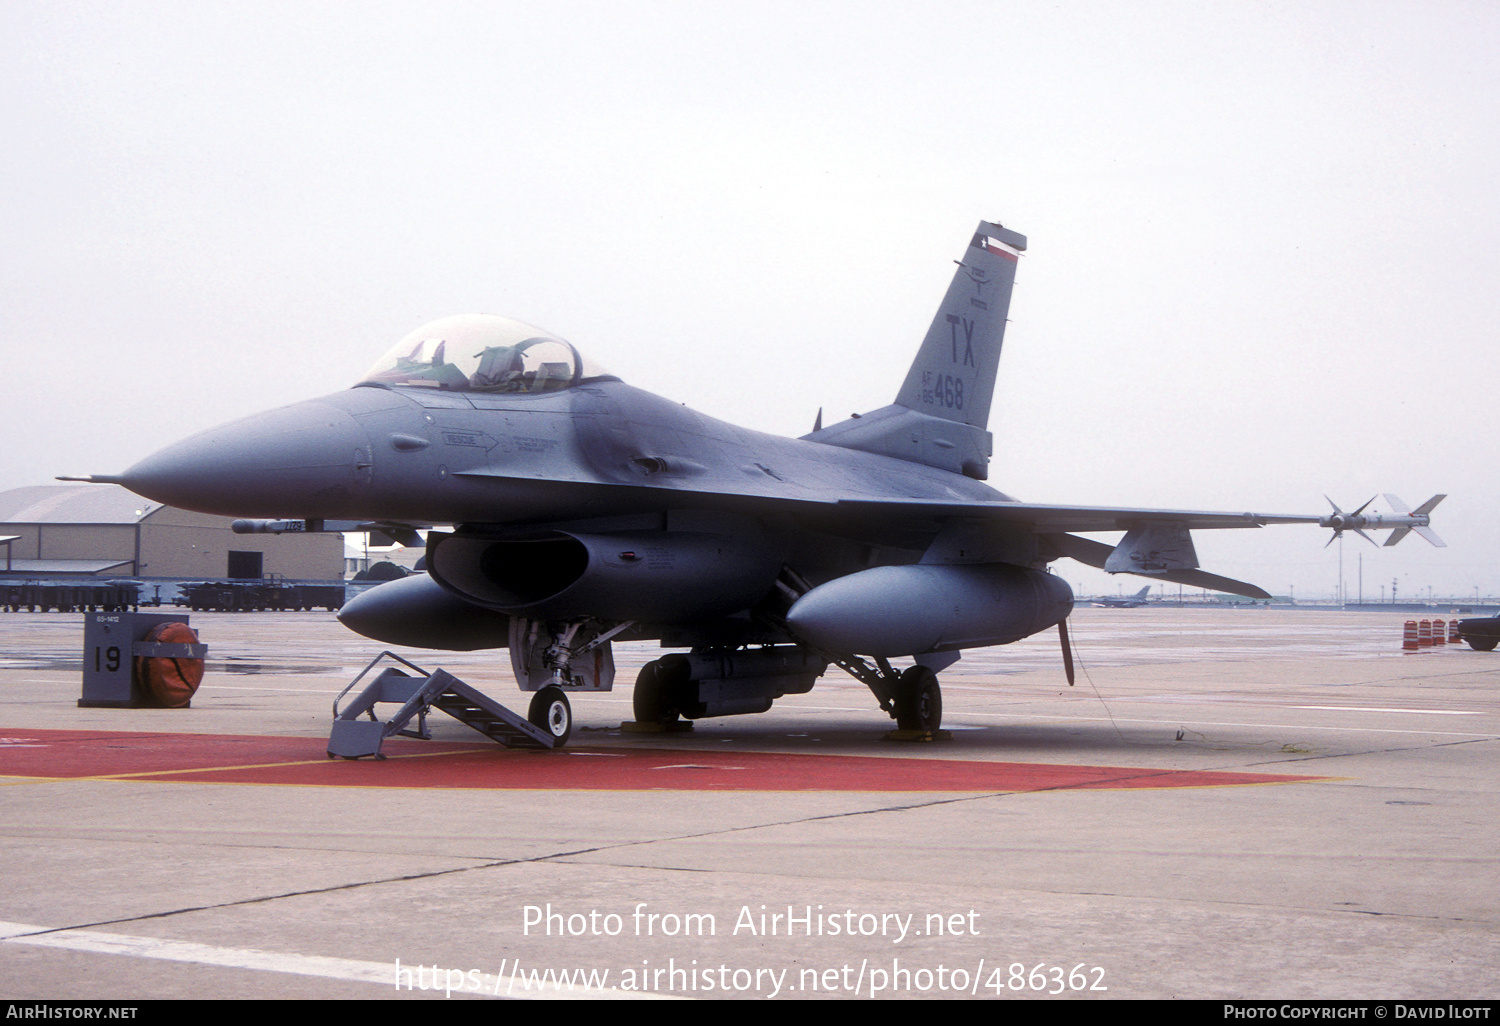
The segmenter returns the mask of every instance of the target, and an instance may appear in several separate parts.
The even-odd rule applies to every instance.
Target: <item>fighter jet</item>
[[[556,334],[501,316],[465,315],[434,321],[400,340],[348,390],[247,418],[188,438],[113,476],[99,476],[166,505],[243,518],[237,531],[370,530],[413,544],[426,527],[425,573],[382,585],[345,604],[339,618],[351,629],[382,642],[436,649],[508,648],[519,687],[534,694],[529,717],[564,740],[573,720],[568,695],[613,687],[612,640],[654,640],[675,652],[647,663],[634,684],[636,722],[666,727],[690,719],[767,711],[778,697],[805,692],[833,664],[865,683],[900,730],[931,734],[942,722],[938,673],[970,648],[1003,645],[1057,626],[1071,679],[1066,625],[1074,594],[1048,565],[1064,556],[1113,572],[1264,598],[1261,588],[1200,571],[1189,531],[1299,523],[1364,526],[1325,516],[1043,505],[1020,502],[984,484],[993,443],[986,429],[1017,266],[1028,240],[999,224],[981,222],[964,249],[955,275],[893,403],[792,440],[742,429],[631,386]],[[1415,513],[1384,518],[1379,526],[1426,528],[1431,502]],[[1122,532],[1119,542],[1099,542],[1074,532]]]
[[[1150,589],[1152,585],[1147,585],[1131,596],[1117,597],[1099,596],[1090,600],[1097,606],[1112,608],[1136,608],[1147,604]]]

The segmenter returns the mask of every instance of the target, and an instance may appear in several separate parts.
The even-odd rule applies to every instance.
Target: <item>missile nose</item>
[[[313,400],[246,418],[203,432],[155,453],[126,470],[117,480],[133,491],[161,503],[206,513],[233,516],[346,517],[352,500],[371,477],[371,447],[358,421],[340,406],[321,400]]]

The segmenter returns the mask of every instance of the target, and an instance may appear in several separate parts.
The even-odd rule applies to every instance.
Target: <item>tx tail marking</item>
[[[962,363],[966,366],[975,366],[975,361],[973,349],[973,342],[974,320],[947,313],[946,318],[950,326],[952,353],[952,362],[959,363],[958,348],[958,326],[962,323],[964,331],[964,355]]]

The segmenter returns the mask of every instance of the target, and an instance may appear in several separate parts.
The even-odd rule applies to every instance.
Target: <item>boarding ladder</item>
[[[442,669],[427,671],[387,650],[376,657],[333,701],[334,718],[327,748],[329,758],[357,759],[366,756],[385,759],[380,749],[385,739],[397,735],[427,740],[432,738],[425,725],[428,709],[437,708],[508,748],[553,748],[556,742],[552,735]],[[342,710],[339,702],[383,659],[393,659],[416,673],[411,675],[396,667],[387,666]],[[385,722],[376,717],[375,706],[380,703],[401,703],[401,707]],[[417,718],[417,730],[406,729],[412,719]]]

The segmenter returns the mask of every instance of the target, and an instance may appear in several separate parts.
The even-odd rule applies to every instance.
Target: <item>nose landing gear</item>
[[[566,693],[559,687],[548,685],[534,694],[528,710],[528,721],[553,736],[556,748],[563,746],[570,737],[573,724],[571,709]]]

